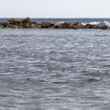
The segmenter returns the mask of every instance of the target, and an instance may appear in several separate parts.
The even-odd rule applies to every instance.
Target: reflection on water
[[[30,30],[32,29],[26,30],[19,30],[10,29],[6,30],[1,30],[0,33],[0,110],[110,110],[110,31],[88,30]]]

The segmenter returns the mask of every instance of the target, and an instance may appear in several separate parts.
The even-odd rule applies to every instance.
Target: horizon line
[[[36,19],[110,19],[110,17],[32,17],[26,16],[28,17],[0,17],[0,19],[7,19],[14,18],[17,19],[15,18],[21,19],[25,18]]]

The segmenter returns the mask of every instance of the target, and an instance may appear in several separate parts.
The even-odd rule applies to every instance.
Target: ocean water
[[[34,18],[30,18],[32,19],[32,21],[36,22],[40,23],[38,22],[42,23],[43,21],[43,23],[48,22],[57,22],[64,21],[66,23],[77,23],[75,22],[84,23],[97,22],[104,22],[105,21],[110,22],[110,18],[68,18],[70,19],[66,18],[44,18],[46,19],[42,18],[36,18],[38,19]],[[6,20],[11,18],[0,18],[0,22],[6,22],[8,21]]]
[[[37,19],[31,19],[36,22],[42,22],[40,23],[45,22],[43,23],[48,22],[58,22],[62,21],[66,23],[77,23],[75,22],[81,23],[85,23],[98,22],[104,22],[105,21],[110,22],[110,18],[72,18],[74,19],[70,18],[69,19],[67,18],[58,18],[54,19],[56,18],[52,18],[42,19],[44,18],[40,19],[41,18]]]
[[[53,29],[1,29],[0,32],[0,110],[110,110],[110,30],[71,30],[61,29],[57,30]]]

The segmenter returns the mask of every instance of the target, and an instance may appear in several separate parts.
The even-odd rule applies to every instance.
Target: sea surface
[[[110,22],[110,18],[36,18],[38,19],[34,18],[29,18],[33,21],[39,23],[52,22],[52,23],[57,22],[62,22],[62,21],[66,23],[78,23],[76,22],[81,23],[85,23],[98,22],[104,22],[105,21]],[[0,18],[0,22],[5,22],[9,19],[11,18]],[[22,17],[21,19],[23,19]]]
[[[54,29],[0,29],[0,110],[110,110],[110,30],[95,30],[91,29],[91,30],[84,29],[80,30]]]

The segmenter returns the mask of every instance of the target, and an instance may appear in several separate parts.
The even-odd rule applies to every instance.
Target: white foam
[[[97,25],[101,22],[93,22],[85,23],[83,22],[80,24],[85,25],[89,24],[92,25]]]
[[[104,22],[100,22],[97,24],[95,25],[99,28],[106,28],[104,29],[109,28],[110,28],[110,22],[106,21],[102,21]]]
[[[60,22],[56,22],[55,25],[55,26],[60,25],[66,23],[63,21],[58,21]]]
[[[95,25],[96,25],[100,23],[101,22],[91,22],[88,24]]]
[[[106,21],[104,21],[105,25],[110,28],[110,22]]]

